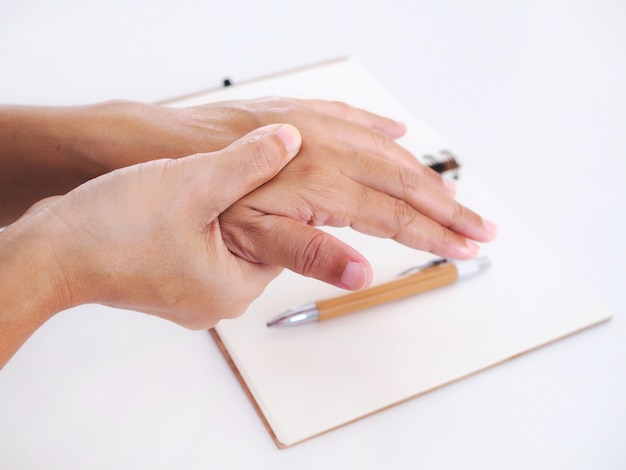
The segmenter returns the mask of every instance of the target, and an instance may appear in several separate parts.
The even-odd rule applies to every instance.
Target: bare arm
[[[117,170],[83,184],[66,195],[43,200],[0,234],[0,369],[33,332],[57,312],[76,305],[95,302],[150,313],[194,329],[210,328],[222,318],[239,316],[248,305],[280,271],[280,267],[251,263],[231,253],[223,242],[218,215],[234,202],[276,175],[299,150],[300,136],[296,129],[287,125],[267,126],[247,135],[224,150],[210,154],[198,154],[176,160],[162,159]]]
[[[130,102],[113,102],[90,106],[53,109],[27,108],[20,121],[16,112],[4,138],[13,142],[13,152],[0,155],[0,164],[6,168],[2,209],[5,222],[12,220],[39,197],[66,192],[74,185],[108,171],[157,158],[176,158],[199,152],[211,152],[222,148],[258,126],[278,122],[292,123],[301,131],[303,143],[299,158],[286,167],[276,179],[233,207],[223,217],[225,241],[231,251],[252,262],[281,266],[345,288],[356,289],[366,286],[371,278],[371,268],[364,257],[351,248],[314,228],[318,225],[349,226],[366,234],[390,238],[411,247],[449,257],[468,258],[477,254],[478,247],[473,241],[489,241],[495,236],[496,226],[454,201],[454,188],[434,172],[420,164],[410,153],[394,141],[405,133],[405,126],[390,119],[338,102],[276,98],[223,102],[181,109]],[[346,272],[354,273],[350,278],[343,277]],[[23,132],[22,125],[33,133]]]
[[[114,101],[83,106],[58,107],[0,106],[0,227],[17,219],[32,204],[45,197],[63,194],[88,180],[115,169],[159,158],[178,158],[200,152],[212,152],[222,149],[254,129],[264,125],[280,122],[293,124],[311,141],[322,135],[334,151],[338,151],[345,129],[351,129],[369,146],[374,144],[373,134],[380,134],[393,138],[401,136],[405,127],[393,121],[349,106],[315,100],[300,100],[280,98],[215,103],[191,108],[180,109],[128,101]],[[317,153],[316,146],[307,148],[305,154]],[[337,128],[328,133],[329,126]]]

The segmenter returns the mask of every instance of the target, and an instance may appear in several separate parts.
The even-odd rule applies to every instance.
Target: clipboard
[[[481,250],[492,259],[492,268],[479,276],[444,288],[326,322],[309,324],[287,329],[267,329],[267,320],[295,305],[342,294],[342,290],[285,270],[239,319],[223,320],[210,331],[279,449],[286,448],[429,392],[610,319],[610,308],[545,247],[543,243],[485,188],[467,165],[462,166],[457,184],[458,200],[499,223],[499,237]],[[426,164],[439,164],[452,154],[456,163],[460,152],[413,116],[407,109],[352,60],[341,58],[319,64],[163,102],[171,106],[191,106],[209,102],[274,95],[339,100],[405,122],[410,130],[399,142]],[[356,248],[369,259],[374,269],[374,283],[387,281],[406,268],[432,260],[432,256],[389,241],[366,236],[348,229],[327,229],[330,233]]]

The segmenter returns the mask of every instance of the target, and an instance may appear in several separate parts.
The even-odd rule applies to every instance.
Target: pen
[[[326,320],[384,303],[400,299],[456,282],[456,281],[483,271],[490,266],[490,260],[486,257],[480,257],[472,260],[461,261],[442,259],[434,260],[418,268],[407,270],[403,274],[413,271],[418,271],[403,276],[393,281],[385,283],[360,291],[354,292],[338,297],[309,303],[291,308],[266,323],[268,327],[288,326]]]

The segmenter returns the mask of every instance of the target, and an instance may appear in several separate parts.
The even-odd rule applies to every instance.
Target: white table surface
[[[263,2],[165,1],[6,0],[0,3],[0,103],[73,104],[116,98],[155,101],[220,84],[224,77],[242,80],[342,55],[352,56],[419,117],[455,143],[462,160],[614,308],[614,318],[609,322],[419,398],[286,450],[278,451],[207,332],[191,332],[150,316],[89,305],[59,315],[37,332],[0,373],[0,469],[270,468],[274,469],[339,468],[626,468],[626,31],[625,1],[454,1],[434,2],[395,0],[294,2],[269,0]]]

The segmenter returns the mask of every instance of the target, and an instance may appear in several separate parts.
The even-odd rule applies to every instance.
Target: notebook
[[[481,254],[489,256],[493,266],[484,273],[429,292],[323,322],[284,328],[266,328],[267,321],[288,308],[311,301],[337,296],[345,291],[284,270],[239,319],[221,321],[211,332],[279,448],[290,446],[426,393],[537,348],[609,319],[611,310],[589,287],[572,273],[479,181],[470,168],[461,166],[457,183],[459,200],[500,225],[498,239],[482,247]],[[340,100],[407,123],[409,131],[399,142],[425,163],[452,153],[463,164],[463,158],[445,140],[420,122],[358,65],[349,59],[341,59],[168,102],[173,106],[190,106],[208,102],[273,95]],[[433,259],[433,255],[413,250],[389,240],[366,236],[347,228],[326,230],[356,248],[370,260],[374,269],[374,284],[389,281],[408,268]]]

